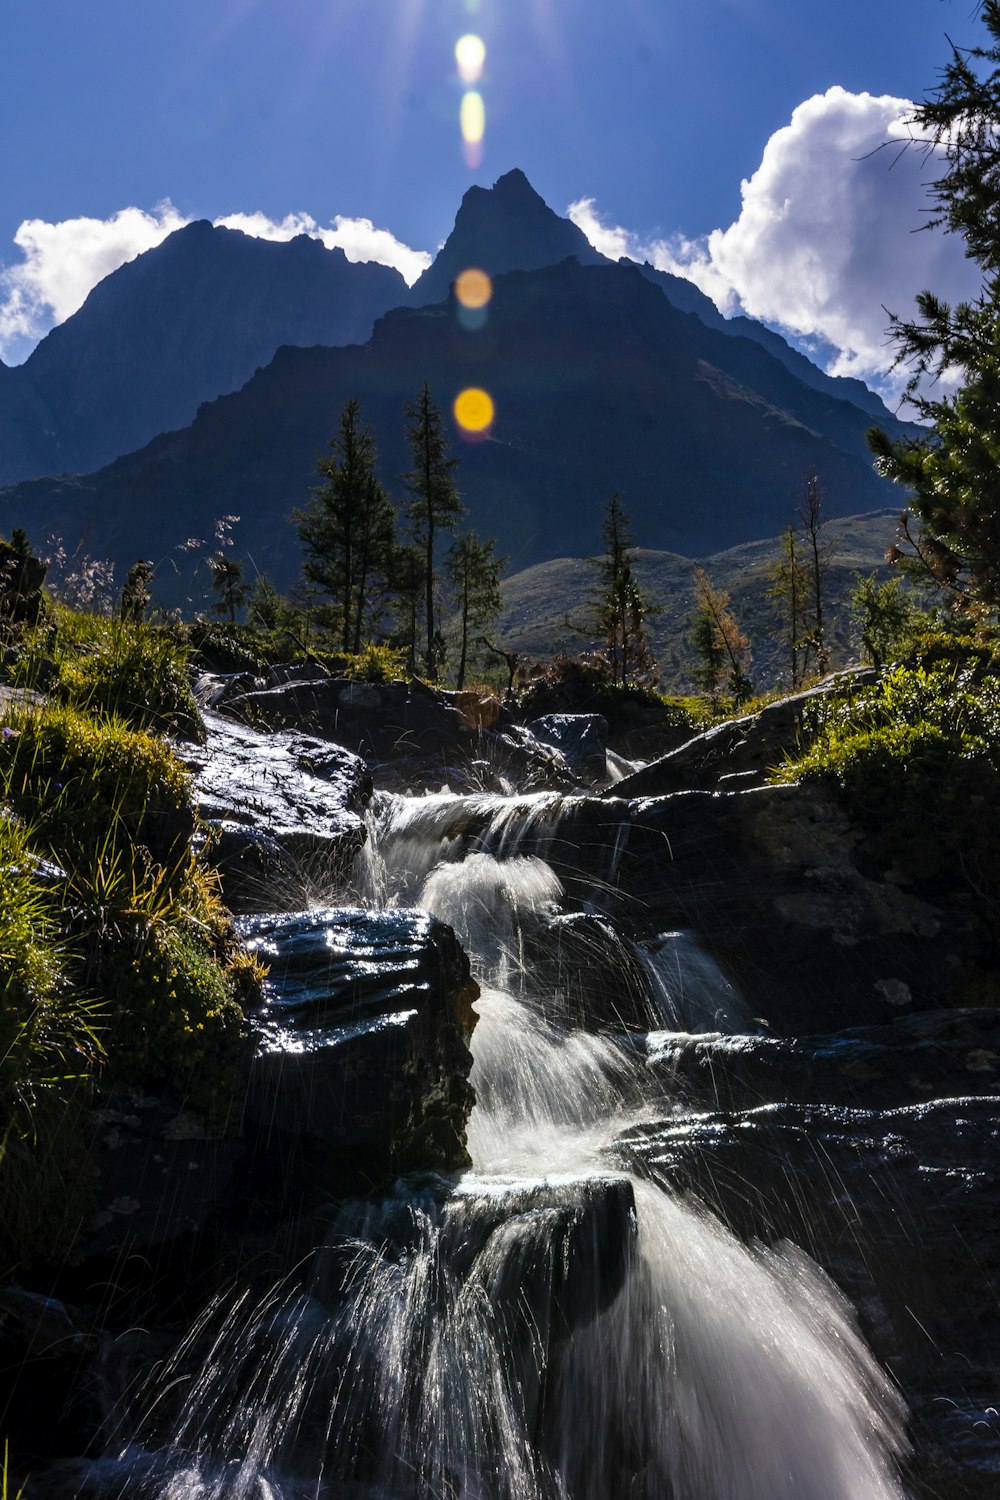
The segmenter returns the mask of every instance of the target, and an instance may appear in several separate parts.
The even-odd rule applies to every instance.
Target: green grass
[[[246,1045],[240,1001],[259,992],[263,972],[238,946],[214,876],[193,850],[197,825],[187,773],[162,736],[164,730],[193,729],[185,652],[173,633],[128,626],[58,608],[56,622],[8,633],[7,678],[45,691],[45,699],[8,703],[0,716],[0,1267],[70,1256],[93,1208],[94,1167],[86,1143],[92,1098],[114,1082],[167,1091],[220,1131],[232,1125],[233,1102],[241,1097]]]
[[[201,737],[203,732],[188,673],[190,649],[182,631],[172,627],[135,624],[54,606],[51,618],[23,634],[19,640],[20,658],[11,674],[15,684],[40,688],[62,704],[93,716],[118,719],[133,729]]]

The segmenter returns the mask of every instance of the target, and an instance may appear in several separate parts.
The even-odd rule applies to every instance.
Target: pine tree
[[[829,652],[825,640],[823,608],[831,558],[831,548],[822,535],[825,522],[822,513],[822,489],[816,470],[809,470],[803,482],[803,499],[799,512],[807,581],[808,610],[811,617],[811,628],[805,640],[808,649],[814,651],[819,674],[825,674],[829,669]]]
[[[797,690],[805,675],[805,661],[808,650],[805,628],[805,605],[808,582],[794,527],[790,522],[782,539],[782,554],[770,570],[768,594],[780,619],[783,642],[788,648],[792,691]]]
[[[928,290],[918,294],[916,319],[891,318],[898,366],[910,369],[907,399],[931,429],[926,436],[893,441],[876,428],[867,435],[879,471],[910,491],[910,496],[889,561],[911,567],[942,588],[954,607],[971,611],[1000,608],[1000,307],[1000,0],[984,0],[979,11],[990,40],[985,47],[962,49],[955,45],[932,97],[916,106],[910,122],[914,135],[945,158],[945,172],[935,175],[929,190],[935,206],[927,227],[939,226],[964,237],[967,255],[984,273],[980,293],[973,301],[950,306]],[[943,372],[962,370],[962,386],[951,394],[935,394],[933,383]]]
[[[618,493],[614,491],[607,505],[602,527],[605,554],[594,562],[601,575],[603,585],[597,600],[597,624],[604,641],[604,654],[610,668],[612,681],[621,686],[629,682],[652,683],[658,672],[648,641],[646,619],[649,612],[633,572],[635,547],[630,518],[621,508]]]
[[[395,511],[377,475],[377,457],[371,428],[362,422],[359,402],[353,398],[344,403],[338,434],[330,441],[331,455],[318,461],[317,469],[326,482],[314,489],[307,505],[292,512],[304,551],[303,576],[308,586],[325,600],[325,616],[342,651],[358,651],[366,628],[381,611],[395,530]]]
[[[436,681],[442,648],[436,618],[436,548],[440,532],[453,530],[464,510],[452,475],[458,461],[448,455],[442,413],[431,399],[428,384],[424,382],[420,397],[405,409],[411,424],[407,431],[414,467],[403,476],[410,498],[407,508],[407,518],[415,545],[419,547],[422,558],[422,586],[425,620],[425,674],[430,681]]]
[[[500,573],[507,559],[495,557],[495,539],[481,540],[474,531],[458,538],[449,551],[447,559],[448,574],[457,599],[459,616],[459,661],[455,687],[460,691],[464,688],[471,640],[474,632],[484,630],[501,612],[503,605],[500,583]]]

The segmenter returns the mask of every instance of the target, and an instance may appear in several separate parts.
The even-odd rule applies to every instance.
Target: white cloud
[[[168,201],[149,212],[129,207],[104,220],[84,217],[52,223],[36,219],[22,222],[13,240],[24,256],[23,262],[0,270],[0,356],[24,343],[33,344],[51,325],[59,323],[77,311],[94,285],[116,268],[154,246],[187,221]]]
[[[853,94],[836,86],[796,107],[789,124],[771,136],[755,174],[741,185],[742,210],[734,223],[693,242],[678,237],[648,241],[601,222],[592,199],[572,204],[569,212],[599,250],[607,246],[693,280],[727,314],[743,311],[803,337],[819,337],[838,351],[828,366],[832,374],[854,374],[890,392],[900,380],[887,377],[893,353],[886,340],[886,307],[905,316],[912,312],[915,294],[927,286],[949,301],[975,295],[980,281],[958,238],[935,231],[916,232],[927,217],[927,182],[935,167],[918,143],[908,144],[911,102],[893,97]]]
[[[0,268],[0,359],[24,359],[44,332],[76,312],[96,283],[129,260],[160,243],[167,235],[191,221],[167,200],[151,212],[129,207],[104,220],[84,217],[51,223],[40,219],[22,222],[13,241],[24,257],[20,263]],[[302,233],[319,239],[329,248],[340,247],[350,261],[374,261],[397,268],[410,285],[433,259],[428,253],[412,249],[367,219],[336,216],[327,228],[319,225],[310,215],[294,213],[277,222],[259,213],[223,216],[213,222],[259,238],[287,241]]]
[[[215,224],[240,230],[248,235],[273,240],[288,240],[302,233],[320,239],[327,248],[341,248],[348,260],[354,262],[376,262],[396,268],[410,286],[431,263],[433,257],[427,252],[415,250],[405,245],[387,230],[377,228],[370,219],[334,216],[329,227],[323,228],[308,214],[290,214],[280,221],[273,221],[259,212],[252,214],[234,214],[214,220]]]

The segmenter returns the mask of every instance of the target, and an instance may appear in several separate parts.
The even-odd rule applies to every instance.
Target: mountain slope
[[[186,537],[204,535],[214,517],[229,512],[243,517],[236,544],[285,586],[298,570],[297,538],[285,519],[314,483],[314,458],[324,449],[345,400],[356,395],[379,443],[383,472],[390,482],[409,466],[402,411],[426,379],[436,400],[447,409],[463,385],[484,385],[496,402],[496,419],[487,440],[462,445],[459,483],[476,529],[493,536],[514,569],[557,556],[597,550],[602,511],[612,490],[619,490],[641,546],[696,555],[779,533],[798,503],[804,472],[815,466],[823,478],[829,516],[893,504],[894,489],[875,475],[864,445],[865,413],[807,388],[756,344],[711,330],[675,308],[635,270],[611,264],[586,266],[570,261],[543,270],[497,277],[487,326],[474,334],[461,330],[452,305],[396,310],[380,320],[367,346],[283,350],[240,391],[202,408],[191,428],[167,435],[88,478],[37,481],[0,492],[0,529],[24,523],[35,538],[57,531],[70,543],[86,531],[92,555],[110,555],[122,569],[141,554],[157,560]],[[162,573],[161,587],[176,598],[180,589]]]
[[[202,402],[238,388],[284,344],[340,344],[367,339],[377,316],[406,299],[407,286],[398,272],[380,265],[350,263],[343,254],[303,235],[284,243],[265,241],[200,220],[177,231],[156,247],[116,270],[93,289],[81,309],[43,339],[23,366],[8,371],[0,387],[0,432],[26,433],[22,412],[32,407],[45,414],[45,436],[0,445],[0,483],[43,473],[93,470],[164,432],[190,424]]]

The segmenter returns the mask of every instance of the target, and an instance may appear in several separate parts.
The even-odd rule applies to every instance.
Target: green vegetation
[[[45,621],[17,637],[17,647],[7,674],[16,686],[40,689],[66,706],[95,717],[114,716],[133,729],[200,737],[201,726],[188,675],[189,648],[182,630],[177,627],[135,624],[97,614],[81,613],[56,604]]]
[[[1000,941],[996,913],[1000,908],[1000,680],[995,663],[974,652],[960,665],[950,662],[898,667],[852,695],[818,704],[806,728],[807,746],[775,774],[778,781],[814,780],[836,785],[874,857],[906,881],[964,885],[976,897],[975,908]]]
[[[0,1255],[5,1264],[70,1255],[92,1209],[93,1170],[88,1151],[89,1111],[104,1089],[117,1084],[166,1089],[200,1113],[214,1130],[226,1128],[244,1054],[241,997],[250,997],[262,974],[238,947],[213,876],[200,862],[191,844],[197,828],[187,773],[158,732],[198,724],[187,680],[187,648],[175,630],[81,615],[55,605],[36,625],[8,626],[5,638],[7,693],[0,730]]]
[[[932,98],[916,106],[910,123],[916,139],[933,143],[943,154],[947,169],[929,185],[934,208],[931,222],[964,237],[967,257],[978,265],[984,278],[976,300],[951,307],[928,290],[918,296],[916,320],[893,319],[898,364],[910,368],[909,399],[933,429],[925,438],[894,442],[876,428],[868,436],[879,470],[911,492],[894,558],[929,576],[959,609],[985,609],[993,619],[1000,604],[1000,285],[1000,176],[996,151],[1000,121],[1000,0],[984,0],[980,13],[991,43],[967,52],[955,47]],[[951,395],[937,393],[930,378],[955,369],[963,371],[963,385]]]
[[[635,577],[634,561],[636,552],[630,517],[623,511],[616,491],[608,502],[602,525],[603,555],[593,561],[601,580],[601,588],[596,601],[596,624],[603,641],[602,653],[613,683],[622,686],[633,683],[651,687],[659,676],[649,644],[646,621],[650,610]]]

